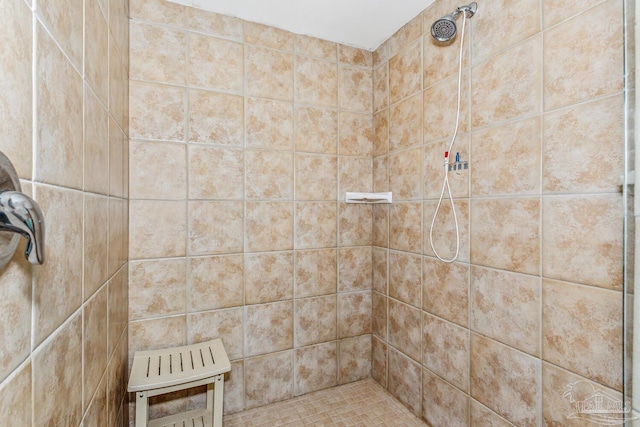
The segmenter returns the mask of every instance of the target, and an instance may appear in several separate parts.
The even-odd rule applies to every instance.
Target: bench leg
[[[148,400],[147,391],[140,391],[136,393],[136,412],[135,427],[147,427],[148,423]]]
[[[208,388],[207,397],[208,404],[211,399],[213,405],[213,413],[212,415],[213,427],[222,427],[223,415],[223,401],[224,379],[224,374],[221,374],[217,376],[216,375],[214,383]]]

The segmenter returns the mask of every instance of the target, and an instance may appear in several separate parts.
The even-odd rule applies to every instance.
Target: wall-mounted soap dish
[[[377,204],[379,203],[388,204],[392,203],[392,192],[377,192],[373,193],[359,192],[346,192],[345,201],[347,203],[360,203]]]

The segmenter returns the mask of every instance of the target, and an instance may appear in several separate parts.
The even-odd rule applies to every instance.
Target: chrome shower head
[[[442,17],[434,22],[431,28],[431,34],[438,42],[447,42],[451,40],[455,37],[457,32],[456,19],[461,13],[465,13],[467,18],[473,17],[477,10],[477,2],[473,2],[468,5],[459,7],[453,12]]]

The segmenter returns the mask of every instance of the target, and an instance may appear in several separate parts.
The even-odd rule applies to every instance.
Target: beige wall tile
[[[219,338],[222,340],[225,350],[230,360],[239,359],[243,357],[243,339],[244,335],[243,320],[243,308],[234,308],[232,309],[200,312],[187,315],[188,339],[189,343],[197,343]],[[227,384],[225,380],[225,389]]]
[[[121,347],[123,342],[128,343],[126,329],[128,325],[128,264],[115,275],[114,275],[108,284],[108,336],[107,340],[108,354],[111,355],[110,363],[122,364],[126,365],[127,355],[127,348],[120,348],[122,354],[118,357],[113,357],[117,353],[119,344]]]
[[[293,65],[293,55],[291,54],[249,45],[246,49],[245,67],[246,71],[245,85],[248,95],[266,98],[288,101],[293,101],[293,80],[294,76]]]
[[[382,387],[387,388],[387,345],[382,341],[373,336],[372,337],[372,368],[371,372],[372,378],[382,386]]]
[[[244,52],[244,48],[241,43],[215,38],[189,32],[188,41],[189,48],[188,57],[188,83],[192,86],[235,93],[243,93]]]
[[[345,45],[339,44],[338,47],[338,58],[339,62],[357,66],[366,67],[372,67],[372,52],[370,51]]]
[[[387,247],[389,246],[389,206],[373,206],[373,231],[372,242],[374,246]]]
[[[468,315],[469,295],[468,291],[469,275],[469,268],[466,264],[454,263],[444,263],[432,258],[425,257],[423,265],[423,310],[464,327],[468,326]]]
[[[141,19],[149,21],[181,27],[185,27],[186,21],[186,7],[178,4],[161,0],[130,0],[130,17],[133,19]]]
[[[245,306],[245,325],[246,341],[245,354],[248,356],[263,354],[289,349],[293,347],[293,329],[294,321],[292,300],[261,305]]]
[[[244,216],[243,203],[239,201],[189,201],[188,206],[189,227],[188,239],[189,254],[196,255],[242,252],[243,247],[243,222]]]
[[[553,0],[542,0],[544,27],[548,28],[557,24],[562,21],[569,19],[578,14],[604,1],[602,0],[570,1]]]
[[[541,372],[542,368],[540,360],[476,334],[471,335],[471,396],[517,425],[524,426],[537,426],[540,419],[539,409],[541,397],[540,390]]]
[[[421,253],[422,249],[422,202],[402,202],[392,204],[390,209],[389,232],[389,248],[397,250],[416,253]]]
[[[296,154],[295,159],[296,163],[295,167],[296,173],[296,189],[295,196],[296,200],[336,200],[338,172],[337,156],[301,154]]]
[[[432,142],[447,138],[447,148],[454,133],[456,125],[456,117],[458,120],[458,133],[464,133],[469,131],[469,117],[470,113],[469,102],[470,81],[468,72],[464,71],[462,77],[460,107],[460,112],[458,117],[457,102],[458,83],[457,78],[452,78],[432,86],[424,91],[422,99],[423,101],[424,123],[424,139],[425,143]]]
[[[295,133],[294,138],[296,151],[311,152],[327,154],[337,154],[338,127],[338,113],[334,110],[299,106],[295,106]]]
[[[109,194],[109,123],[108,112],[91,90],[85,86],[84,111],[84,181],[83,186],[84,190],[102,194]]]
[[[381,156],[387,154],[389,151],[389,143],[390,133],[389,129],[390,121],[389,115],[391,110],[385,109],[373,115],[374,134],[373,149],[373,156]]]
[[[130,84],[127,73],[128,55],[123,55],[122,51],[118,50],[116,42],[112,33],[109,39],[109,107],[113,117],[123,129],[129,128],[129,114],[131,101],[129,97],[130,88]],[[109,22],[119,21],[119,19],[113,19]],[[126,25],[128,29],[128,20],[125,19]],[[115,2],[119,0],[109,0]]]
[[[389,39],[384,42],[374,51],[372,55],[373,59],[373,66],[376,67],[389,59]]]
[[[321,250],[297,250],[295,253],[295,295],[297,298],[304,297],[324,295],[336,293],[337,283],[337,253],[336,249],[323,249]]]
[[[295,248],[299,249],[320,248],[335,247],[337,243],[337,206],[336,202],[297,202],[295,205]]]
[[[244,102],[243,97],[234,95],[190,89],[188,93],[189,97],[189,134],[190,142],[240,146],[244,144]]]
[[[87,302],[83,310],[83,332],[84,336],[82,342],[83,392],[87,397],[83,399],[84,403],[83,411],[86,410],[90,402],[90,396],[93,396],[107,367],[107,332],[108,300],[107,287],[103,286],[97,294]]]
[[[293,250],[293,204],[288,202],[246,202],[246,215],[245,250],[249,252],[255,252],[277,250]]]
[[[186,307],[187,287],[186,289],[187,273],[186,259],[164,259],[160,260],[140,261],[131,262],[129,280],[129,319],[134,320],[185,313]]]
[[[387,326],[388,314],[387,316],[388,308],[388,298],[377,292],[372,292],[372,334],[383,340],[387,340],[387,333],[388,331]]]
[[[588,380],[575,374],[548,363],[543,363],[542,375],[543,387],[543,422],[547,425],[561,425],[569,427],[582,427],[590,415],[577,413],[579,402],[589,401],[595,394],[603,394],[604,401],[618,402],[623,403],[623,397],[620,392],[604,387],[600,384]],[[592,423],[596,423],[597,418],[593,417]]]
[[[253,98],[248,98],[246,108],[246,121],[247,143],[247,147],[259,147],[273,149],[291,149],[293,145],[293,126],[294,122],[293,111],[293,104],[290,102],[286,102]]]
[[[365,156],[371,156],[373,145],[373,124],[371,114],[362,114],[343,112],[340,115],[340,140],[339,151],[340,155]]]
[[[347,338],[371,333],[371,291],[363,291],[354,293],[342,294],[338,295],[338,338]]]
[[[123,197],[128,196],[129,188],[128,176],[129,174],[129,141],[125,134],[114,119],[110,116],[109,121],[109,144],[108,148],[109,152],[109,195],[116,197]]]
[[[293,374],[294,370],[293,355],[292,351],[275,353],[249,359],[245,360],[245,402],[248,409],[287,399],[293,397]],[[271,375],[263,375],[268,371]]]
[[[295,294],[297,298],[330,294],[336,292],[337,274],[337,258],[335,249],[325,249],[321,250],[295,251],[295,266],[296,270],[295,283]]]
[[[336,315],[337,311],[336,296],[333,295],[319,297],[298,299],[295,302],[294,338],[296,347],[325,342],[335,340],[337,335]]]
[[[134,81],[130,83],[130,127],[129,131],[132,138],[153,139],[181,141],[185,141],[185,135],[186,91],[182,88]]]
[[[285,152],[261,150],[246,150],[246,199],[280,199],[291,200],[293,197],[293,153],[289,152]]]
[[[253,22],[246,21],[244,24],[244,39],[246,43],[248,43],[285,51],[293,51],[294,41],[294,34],[290,32],[273,27]]]
[[[125,200],[116,198],[109,198],[108,203],[109,206],[108,211],[109,220],[108,221],[108,242],[107,271],[109,275],[116,273],[127,261],[129,250],[129,205]]]
[[[189,187],[188,194],[190,199],[242,199],[244,194],[243,188],[245,174],[244,161],[244,151],[240,149],[218,148],[190,145],[188,149],[189,161],[188,167],[189,175]]]
[[[0,59],[3,65],[3,76],[0,82],[0,91],[3,95],[3,100],[12,108],[2,107],[4,120],[13,126],[1,126],[0,131],[0,150],[11,159],[20,177],[30,179],[32,174],[33,144],[24,144],[23,141],[33,141],[33,96],[32,81],[33,77],[32,66],[33,59],[32,50],[33,42],[32,15],[28,6],[22,2],[4,2],[0,7],[0,46],[4,47],[0,52]]]
[[[543,359],[547,361],[571,370],[614,389],[621,390],[622,384],[622,358],[620,354],[622,347],[622,298],[618,292],[551,280],[543,280]]]
[[[286,300],[293,298],[294,261],[293,252],[280,252],[276,253],[250,254],[245,255],[245,304],[255,304]]]
[[[513,425],[497,414],[477,401],[472,399],[471,402],[471,425],[474,427],[512,427]]]
[[[341,65],[338,70],[339,104],[339,108],[352,112],[371,113],[373,107],[372,90],[373,80],[373,72],[368,70]]]
[[[420,309],[421,303],[422,271],[422,259],[421,255],[410,254],[401,252],[389,251],[389,294],[390,296]]]
[[[337,385],[338,361],[337,347],[336,342],[331,342],[297,349],[294,351],[295,359],[295,372],[294,395],[300,395],[328,388]]]
[[[227,256],[219,256],[196,258],[190,258],[188,262],[188,312],[240,306],[244,304],[244,264],[242,255],[229,255]]]
[[[423,153],[424,183],[424,197],[428,199],[438,199],[442,191],[444,175],[444,152],[448,150],[452,140],[451,139],[432,143],[425,144]],[[473,161],[470,165],[469,169],[463,170],[452,171],[448,173],[449,186],[454,198],[469,197],[469,184],[471,172],[480,167],[474,157]],[[468,133],[457,136],[450,154],[450,163],[454,163],[456,154],[460,152],[460,161],[470,161],[470,143],[471,137]]]
[[[473,128],[481,127],[531,114],[540,113],[541,109],[542,83],[542,36],[534,36],[528,40],[509,49],[475,66],[472,70],[471,108],[471,118]]]
[[[389,66],[388,61],[373,70],[373,106],[374,112],[378,112],[383,109],[389,107]]]
[[[475,132],[472,135],[473,168],[471,169],[472,179],[472,196],[491,196],[507,194],[539,194],[540,186],[541,140],[542,124],[539,116],[504,126],[500,126]],[[564,163],[562,167],[566,168],[568,163]]]
[[[178,201],[139,201],[131,200],[130,205],[129,228],[129,255],[130,259],[179,256],[184,256],[186,252],[185,236],[187,232],[187,222],[184,202]],[[157,233],[158,228],[164,232]]]
[[[32,357],[33,369],[33,400],[38,403],[33,406],[33,423],[37,425],[78,425],[81,420],[83,410],[82,403],[82,383],[77,379],[82,378],[82,315],[76,315],[67,322],[52,339],[38,349]]]
[[[441,379],[429,371],[424,369],[422,375],[423,386],[422,391],[422,417],[431,425],[435,427],[465,427],[469,425],[469,397],[459,390]]]
[[[186,198],[187,192],[187,147],[183,144],[142,141],[131,140],[130,145],[130,172],[131,176],[130,195],[131,199],[149,199],[182,200]]]
[[[82,0],[66,0],[62,1],[48,0],[40,0],[37,5],[37,13],[64,51],[74,65],[76,69],[82,69],[83,57],[83,4]]]
[[[83,253],[84,261],[83,281],[84,297],[86,301],[101,286],[105,283],[109,276],[108,271],[108,221],[109,211],[108,198],[99,196],[85,195],[84,200],[84,249]]]
[[[623,169],[623,147],[620,143],[624,138],[623,95],[579,105],[568,109],[547,114],[544,118],[544,155],[543,188],[545,192],[563,193],[590,192],[619,192],[618,175]]]
[[[130,361],[136,350],[151,350],[181,346],[186,344],[186,315],[175,316],[142,320],[129,323],[129,351]]]
[[[412,411],[416,415],[421,416],[422,412],[421,406],[422,396],[422,382],[421,378],[422,370],[420,364],[415,362],[401,353],[390,347],[388,353],[388,389],[392,394],[395,397]]]
[[[543,275],[550,278],[564,280],[620,290],[622,285],[622,223],[621,194],[608,195],[548,197],[543,199]]]
[[[544,37],[544,109],[547,111],[591,98],[621,91],[623,87],[623,73],[617,71],[623,69],[623,38],[619,36],[623,31],[622,5],[619,1],[610,0],[597,7],[592,9],[545,32]]]
[[[431,226],[437,205],[436,201],[424,202],[424,227],[423,236],[424,240],[423,253],[429,256],[435,256],[431,243],[435,249],[438,254],[446,259],[452,259],[456,252],[456,223],[453,216],[450,202],[443,202],[437,215],[433,228],[433,241],[431,242],[430,237]],[[469,213],[470,209],[469,202],[465,200],[455,200],[455,209],[457,220],[459,237],[458,250],[458,256],[457,260],[460,262],[468,262],[470,258],[470,232],[471,228],[469,218]]]
[[[38,167],[34,174],[37,181],[79,189],[82,189],[83,170],[83,86],[81,77],[42,26],[37,25],[36,68],[36,95],[38,100],[36,108],[36,135],[35,154]],[[48,1],[42,7],[58,9]],[[82,27],[80,27],[80,38],[82,38]],[[62,163],[65,168],[59,168]],[[66,21],[71,18],[60,19]]]
[[[388,315],[388,324],[389,344],[402,350],[404,354],[419,362],[421,362],[422,346],[421,314],[420,310],[390,298],[388,301],[389,314]]]
[[[228,414],[238,412],[245,408],[245,404],[244,397],[245,393],[244,388],[244,360],[240,360],[231,363],[231,371],[225,377],[225,391],[223,401],[223,405],[224,415]]]
[[[477,267],[471,267],[471,328],[475,331],[535,356],[540,356],[540,331],[541,283],[538,277],[522,275]]]
[[[484,20],[473,20],[473,34],[471,46],[475,63],[501,50],[528,38],[541,31],[540,0],[520,0],[516,2],[505,0],[499,0],[490,2],[483,2],[480,6]],[[521,13],[524,9],[536,13]]]
[[[372,206],[356,204],[339,203],[339,225],[340,235],[339,242],[341,246],[351,246],[372,245]]]
[[[400,50],[404,48],[422,35],[422,14],[420,14],[407,23],[388,39],[389,57],[395,56]]]
[[[422,97],[420,93],[415,95],[396,104],[391,107],[389,113],[389,152],[411,147],[422,144],[423,139],[422,118]]]
[[[389,172],[390,176],[389,183],[389,188],[393,193],[395,200],[405,200],[421,198],[423,191],[420,178],[422,175],[422,148],[419,147],[389,155]]]
[[[476,264],[530,274],[538,274],[540,267],[540,200],[536,198],[475,200],[471,204],[471,262]]]
[[[89,403],[89,407],[87,408],[83,422],[89,425],[108,425],[107,400],[106,390],[107,386],[107,377],[103,377]]]
[[[317,38],[303,35],[295,34],[295,48],[294,46],[295,53],[307,56],[309,56],[336,62],[337,44]]]
[[[109,30],[107,23],[106,17],[100,8],[99,0],[85,1],[85,24],[84,35],[85,39],[84,50],[84,66],[85,78],[101,100],[106,104],[108,100],[109,68],[108,57],[105,53],[108,52]]]
[[[343,201],[346,196],[345,192],[352,191],[371,191],[373,183],[373,176],[372,159],[369,157],[353,157],[341,156],[339,162],[339,200]]]
[[[233,40],[239,41],[243,41],[243,21],[238,18],[211,12],[197,8],[187,7],[188,28],[191,30]]]
[[[394,104],[403,99],[416,93],[422,89],[422,61],[421,42],[417,41],[389,60],[389,83],[390,103]]]
[[[362,336],[339,341],[339,374],[338,383],[343,384],[364,379],[370,377],[371,367],[371,335],[362,335]]]
[[[38,303],[34,305],[33,316],[34,327],[33,346],[38,345],[70,316],[82,303],[82,263],[83,259],[82,246],[83,204],[82,193],[55,187],[38,185],[35,189],[36,199],[44,213],[44,220],[47,225],[46,245],[46,263],[34,270],[34,292],[33,297]]]
[[[338,281],[338,293],[367,290],[372,290],[372,250],[370,246],[364,247],[348,248],[340,248],[338,254],[339,258]]]
[[[130,48],[130,78],[165,83],[170,83],[184,86],[186,82],[186,70],[187,36],[186,32],[162,26],[147,24],[132,20],[130,28],[131,43]]]
[[[372,282],[372,286],[373,290],[384,295],[388,295],[388,250],[383,248],[375,247],[374,245],[372,256],[373,269]]]
[[[337,64],[304,57],[296,56],[295,65],[295,77],[296,81],[295,96],[296,103],[309,104],[316,106],[331,107],[336,107],[338,99],[338,69]]]
[[[31,266],[25,259],[23,253],[24,243],[21,243],[11,261],[0,272],[0,284],[3,290],[0,306],[0,335],[3,345],[0,349],[0,381],[4,381],[29,355],[31,348],[32,291]],[[7,381],[10,385],[15,381],[16,387],[0,387],[0,403],[10,398],[8,389],[20,390],[21,378]],[[23,403],[24,406],[14,408],[19,420],[24,415],[22,411],[29,409],[29,418],[31,413],[30,396],[28,401]],[[23,371],[31,368],[23,367]],[[7,410],[12,407],[0,410]],[[1,404],[0,408],[4,408]]]

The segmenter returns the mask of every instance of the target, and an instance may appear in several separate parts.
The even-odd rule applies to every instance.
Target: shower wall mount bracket
[[[0,268],[4,267],[12,258],[18,246],[21,235],[27,239],[25,254],[26,259],[32,264],[43,264],[45,260],[44,242],[45,234],[44,215],[38,204],[30,197],[22,193],[19,179],[13,165],[6,155],[0,151]]]

